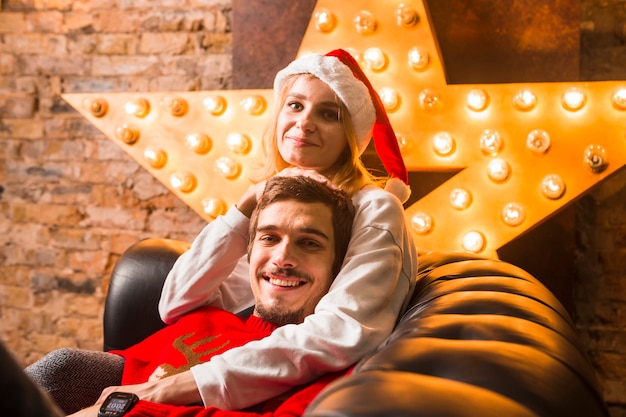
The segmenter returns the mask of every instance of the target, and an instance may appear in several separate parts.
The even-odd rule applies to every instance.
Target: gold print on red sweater
[[[159,379],[167,377],[189,370],[190,368],[203,362],[201,358],[211,354],[222,349],[230,343],[229,339],[219,346],[206,348],[201,350],[197,350],[200,346],[209,344],[222,335],[208,336],[190,344],[184,343],[193,337],[196,333],[190,333],[177,337],[173,343],[173,347],[181,353],[187,360],[185,364],[177,367],[166,363],[159,366],[153,375]]]

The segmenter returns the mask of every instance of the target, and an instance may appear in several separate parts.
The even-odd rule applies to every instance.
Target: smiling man
[[[159,391],[168,391],[168,397],[182,385],[193,380],[193,367],[217,357],[227,350],[264,338],[281,326],[302,323],[314,310],[331,285],[342,264],[349,242],[355,209],[345,193],[313,178],[286,171],[285,175],[269,179],[250,220],[248,247],[249,275],[254,297],[253,313],[248,317],[241,317],[225,310],[224,301],[229,295],[221,292],[220,282],[232,272],[220,267],[220,255],[198,262],[213,262],[213,296],[208,304],[182,316],[177,322],[168,326],[128,349],[106,353],[66,349],[54,351],[27,369],[27,373],[48,390],[67,414],[80,410],[76,415],[96,417],[99,405],[80,409],[94,403],[103,388],[99,403],[118,407],[123,403],[133,407],[125,413],[129,416],[148,416],[175,415],[179,412],[197,416],[229,416],[230,411],[199,407],[176,407],[201,402],[199,391],[196,397],[180,396],[170,405],[158,403]],[[289,396],[259,404],[258,411],[280,414],[282,410],[291,415],[302,413],[308,403],[334,375],[330,375]],[[213,239],[217,254],[222,254],[229,251],[217,233]],[[117,381],[103,386],[103,381]],[[145,398],[158,402],[138,401]],[[266,369],[268,373],[280,370]]]
[[[313,313],[316,305],[328,290],[343,260],[349,239],[352,219],[351,203],[344,203],[334,195],[339,192],[329,190],[315,180],[304,177],[276,177],[268,185],[251,219],[251,240],[249,246],[249,260],[251,268],[251,285],[255,300],[254,314],[277,326],[302,323],[305,317]],[[323,193],[335,198],[335,211]]]

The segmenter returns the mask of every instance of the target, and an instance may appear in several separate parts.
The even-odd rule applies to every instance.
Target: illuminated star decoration
[[[496,257],[496,250],[543,221],[624,166],[626,155],[624,123],[626,116],[626,82],[601,82],[470,85],[447,85],[442,64],[422,1],[407,1],[400,5],[382,1],[338,2],[319,0],[298,53],[324,52],[341,47],[356,57],[381,97],[396,132],[409,171],[460,171],[405,210],[419,249],[438,251],[463,250]],[[226,211],[250,184],[250,170],[260,159],[260,136],[269,117],[267,110],[274,98],[271,90],[233,90],[200,92],[67,94],[64,98],[207,221]]]

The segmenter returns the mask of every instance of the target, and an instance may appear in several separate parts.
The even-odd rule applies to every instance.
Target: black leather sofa
[[[420,256],[416,289],[408,309],[402,316],[392,335],[375,351],[358,363],[354,373],[328,386],[309,407],[306,415],[315,417],[362,416],[398,417],[407,416],[487,416],[604,417],[609,416],[598,381],[570,316],[558,300],[543,284],[523,270],[511,264],[464,253],[428,253]],[[190,246],[184,242],[162,239],[146,239],[129,248],[118,261],[112,275],[104,316],[104,350],[124,348],[140,340],[163,325],[158,316],[157,305],[163,280],[177,257]]]

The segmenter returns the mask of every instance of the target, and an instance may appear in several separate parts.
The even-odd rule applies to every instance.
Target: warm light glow
[[[167,161],[167,154],[161,149],[157,149],[149,147],[144,152],[144,157],[146,160],[153,168],[158,169],[164,167]]]
[[[480,136],[480,148],[482,152],[486,155],[494,156],[498,155],[504,146],[504,142],[499,132],[491,130],[484,130]]]
[[[323,33],[327,33],[332,31],[336,26],[336,19],[335,15],[328,10],[323,8],[314,13],[315,25],[315,29]]]
[[[425,70],[428,68],[430,61],[430,54],[425,50],[418,47],[414,47],[409,50],[408,55],[408,61],[409,67],[416,71],[420,72]]]
[[[86,98],[83,102],[83,108],[95,117],[103,117],[107,114],[108,110],[108,104],[106,100],[102,98]]]
[[[560,199],[563,195],[565,191],[565,184],[561,177],[555,174],[550,174],[543,179],[541,185],[541,190],[543,195],[548,198],[553,200]]]
[[[229,134],[228,135],[226,141],[228,148],[232,151],[237,154],[247,154],[251,147],[251,142],[249,138],[245,135],[240,133],[234,132]]]
[[[241,169],[238,163],[230,158],[226,157],[220,157],[215,162],[215,169],[218,174],[227,179],[235,179],[240,173]]]
[[[355,17],[353,22],[355,26],[357,33],[363,35],[371,35],[376,31],[377,27],[377,23],[376,19],[372,13],[368,11],[360,11]]]
[[[212,95],[207,97],[203,100],[203,104],[206,110],[211,114],[215,116],[221,115],[227,109],[227,104],[226,100],[223,96],[219,95]]]
[[[585,105],[586,101],[586,96],[585,92],[581,89],[576,87],[572,87],[565,91],[562,97],[562,104],[565,109],[571,111],[577,111],[581,109]]]
[[[485,90],[479,89],[472,89],[468,94],[466,98],[466,104],[469,109],[477,112],[485,110],[487,108],[489,101],[489,97]]]
[[[412,28],[419,23],[419,16],[416,10],[410,7],[403,4],[399,4],[395,12],[397,25],[401,27],[408,28]]]
[[[495,158],[490,161],[488,165],[488,174],[489,178],[495,182],[502,182],[508,179],[510,175],[510,165],[503,159],[499,158]]]
[[[124,125],[117,127],[115,131],[115,135],[119,140],[128,145],[133,145],[139,140],[140,134],[139,130],[134,126],[124,124]]]
[[[441,156],[447,156],[451,154],[455,149],[456,144],[454,139],[450,133],[446,132],[439,132],[433,136],[433,148],[436,153]]]
[[[591,171],[595,173],[599,173],[603,172],[606,168],[608,164],[607,158],[606,151],[602,146],[598,145],[590,145],[585,149],[584,156],[584,162]]]
[[[142,118],[148,115],[150,111],[150,104],[148,100],[144,98],[137,98],[137,99],[127,102],[124,107],[127,114],[135,116],[139,118]]]
[[[462,241],[462,246],[466,251],[476,253],[482,251],[485,245],[485,238],[483,234],[477,231],[470,231],[463,236]]]
[[[240,102],[240,106],[248,113],[252,115],[259,115],[263,113],[266,108],[266,104],[265,100],[262,96],[254,95],[253,96],[249,96],[245,98]]]
[[[226,213],[227,209],[227,205],[222,198],[209,198],[202,201],[203,208],[205,213],[211,217],[215,218]]]
[[[340,47],[352,54],[367,75],[376,91],[382,94],[408,170],[412,172],[448,172],[450,178],[409,204],[406,213],[417,248],[430,251],[464,250],[461,239],[469,228],[482,234],[484,241],[480,254],[497,257],[497,250],[570,204],[600,182],[622,169],[626,163],[626,81],[471,84],[447,84],[445,70],[423,1],[374,2],[318,0],[298,53],[326,52]],[[274,94],[271,89],[179,92],[63,94],[65,100],[207,221],[212,221],[222,208],[234,205],[249,186],[252,170],[262,162],[261,138],[269,119]],[[188,106],[183,118],[171,117],[167,108],[158,106],[164,95],[182,98]],[[171,185],[171,172],[187,172],[195,175],[194,192],[183,192]],[[471,203],[465,210],[450,207],[450,192],[456,188],[471,191]],[[152,167],[145,159],[145,149],[160,149],[167,153],[167,164],[161,169]],[[127,103],[145,100],[147,111],[140,120],[124,111]],[[109,110],[103,115],[84,105],[98,99],[106,100]],[[485,108],[481,111],[480,92],[477,105],[467,102],[469,91],[486,92]],[[365,52],[376,47],[386,63],[382,67]],[[263,111],[256,112],[253,97],[262,97]],[[234,132],[245,135],[249,141],[228,138]],[[420,181],[421,177],[410,175],[411,181]]]
[[[384,107],[387,112],[392,113],[397,110],[400,104],[401,99],[398,93],[395,89],[391,88],[383,88],[378,92]]]
[[[456,188],[451,191],[450,197],[450,203],[453,208],[459,210],[464,210],[468,208],[471,204],[472,200],[472,195],[467,189],[461,188]]]
[[[171,115],[177,117],[181,117],[185,115],[188,110],[188,105],[187,101],[183,98],[171,95],[166,95],[161,102],[162,107],[166,109]]]
[[[367,65],[372,71],[377,72],[383,71],[387,65],[387,58],[383,52],[380,48],[369,48],[364,51],[363,58]]]
[[[526,142],[526,145],[528,149],[537,154],[542,154],[548,151],[551,143],[549,134],[543,130],[539,129],[535,129],[528,134]]]
[[[416,212],[411,219],[411,224],[412,230],[416,233],[420,234],[424,234],[429,233],[433,225],[432,217],[425,213],[421,212]]]
[[[170,183],[173,188],[184,193],[189,193],[193,191],[196,187],[197,181],[195,177],[192,173],[188,172],[175,172],[170,177]]]
[[[443,105],[442,99],[440,97],[436,92],[432,90],[427,89],[420,92],[418,97],[420,106],[423,110],[430,111],[434,111],[440,109]]]
[[[527,89],[520,89],[513,98],[513,103],[514,107],[521,111],[527,111],[532,110],[536,106],[537,102],[537,98],[535,94],[531,90]]]
[[[526,216],[524,207],[520,204],[516,203],[509,203],[502,209],[501,216],[504,223],[510,226],[518,226],[524,222]]]
[[[207,135],[200,133],[195,133],[187,135],[186,139],[186,143],[187,147],[197,154],[202,155],[208,153],[211,149],[212,145],[212,141]]]
[[[619,88],[618,90],[614,92],[611,99],[612,105],[618,110],[622,110],[620,111],[626,110],[626,88]]]

